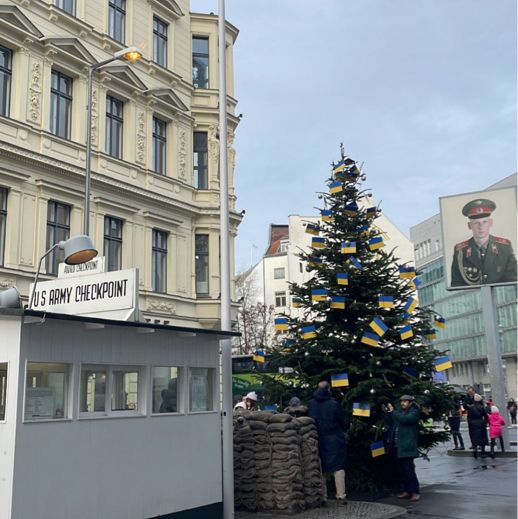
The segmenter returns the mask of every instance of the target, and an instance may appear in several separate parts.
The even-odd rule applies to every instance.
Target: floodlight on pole
[[[93,77],[94,71],[114,61],[123,60],[130,63],[134,63],[142,58],[142,52],[138,47],[132,46],[123,49],[114,53],[112,57],[97,63],[88,65],[87,86],[87,95],[88,99],[87,106],[87,137],[86,148],[85,171],[85,186],[83,224],[83,232],[87,237],[89,234],[90,193],[91,175],[92,131],[92,108],[93,86]]]
[[[46,251],[40,259],[28,307],[28,309],[32,309],[33,304],[42,264],[43,260],[55,249],[60,249],[64,251],[65,263],[72,265],[85,263],[97,256],[98,252],[95,248],[89,236],[85,235],[78,235],[72,237],[65,241],[61,241],[55,244]]]

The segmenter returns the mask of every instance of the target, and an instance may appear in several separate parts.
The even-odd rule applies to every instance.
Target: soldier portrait
[[[511,240],[516,238],[516,231],[512,232],[509,222],[516,221],[516,205],[508,202],[516,200],[513,188],[479,193],[481,197],[475,197],[476,193],[457,197],[457,203],[455,209],[463,223],[464,232],[457,227],[450,228],[453,206],[447,211],[448,221],[443,220],[443,233],[453,235],[449,240],[444,242],[445,254],[454,249],[446,261],[451,263],[446,266],[449,270],[451,288],[465,288],[486,285],[494,285],[517,282],[517,263]],[[507,198],[500,195],[505,191],[512,196]],[[506,234],[501,233],[505,229]]]

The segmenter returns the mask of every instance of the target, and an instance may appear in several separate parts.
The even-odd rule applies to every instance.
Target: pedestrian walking
[[[395,409],[391,403],[386,404],[385,421],[389,429],[394,430],[394,435],[397,451],[397,463],[402,489],[403,490],[397,497],[403,499],[408,497],[410,501],[415,502],[420,500],[420,492],[419,483],[415,469],[414,459],[418,457],[418,424],[420,416],[419,406],[414,402],[414,397],[409,395],[404,395],[400,397],[400,409]]]
[[[298,397],[295,396],[290,399],[288,407],[285,408],[283,412],[292,416],[296,417],[307,416],[308,414],[308,410],[307,406],[303,405],[301,401]]]
[[[489,423],[490,445],[490,454],[493,459],[495,457],[494,450],[497,437],[499,440],[502,453],[505,451],[504,446],[503,437],[503,433],[502,429],[505,424],[505,420],[504,419],[499,412],[498,407],[493,405],[491,409],[491,413],[488,418]]]
[[[508,402],[506,407],[510,417],[511,423],[510,427],[517,424],[516,416],[518,407],[516,402],[513,397]]]
[[[315,422],[317,428],[319,452],[323,473],[334,473],[334,477],[336,492],[336,497],[339,503],[346,504],[345,475],[347,449],[346,436],[347,424],[345,415],[341,406],[331,395],[330,387],[328,381],[323,381],[318,384],[318,388],[309,403],[309,415]]]
[[[448,417],[448,421],[455,446],[453,450],[465,450],[463,438],[460,432],[460,427],[462,412],[462,408],[461,404],[459,400],[454,400],[452,409],[451,409]]]
[[[467,404],[467,415],[469,432],[474,451],[473,454],[476,459],[478,456],[478,448],[480,448],[481,456],[485,458],[485,447],[488,443],[487,436],[488,417],[484,406],[482,397],[478,394],[475,394],[473,400],[473,404]]]

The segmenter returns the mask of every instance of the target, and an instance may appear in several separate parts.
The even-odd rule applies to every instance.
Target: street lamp
[[[34,302],[34,298],[42,264],[44,258],[48,256],[53,250],[57,248],[64,251],[65,263],[72,265],[80,264],[88,262],[96,256],[98,252],[95,248],[89,236],[85,235],[78,235],[72,237],[65,241],[60,241],[47,250],[40,259],[28,308],[30,310]]]
[[[85,175],[85,196],[83,222],[83,232],[87,237],[89,233],[90,193],[91,160],[92,142],[91,144],[92,132],[92,106],[93,84],[93,74],[95,70],[107,64],[117,60],[124,60],[130,63],[134,63],[142,58],[142,51],[136,47],[132,46],[118,51],[110,58],[97,63],[92,64],[88,66],[87,93],[88,97],[87,112],[87,135],[86,152]]]

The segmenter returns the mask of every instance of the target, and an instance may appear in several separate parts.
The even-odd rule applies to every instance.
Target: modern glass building
[[[487,364],[487,356],[480,290],[476,288],[447,291],[446,286],[441,229],[441,218],[438,214],[410,228],[410,236],[413,243],[417,270],[422,284],[419,288],[419,299],[421,306],[429,307],[446,319],[445,329],[436,328],[437,338],[432,342],[438,350],[449,350],[454,367],[446,372],[450,383],[466,386],[474,384],[478,386],[479,391],[487,396],[491,394]],[[508,396],[516,398],[517,376],[517,291],[516,284],[494,288],[497,310],[497,317]],[[494,189],[516,186],[517,175],[513,174],[487,189]]]

